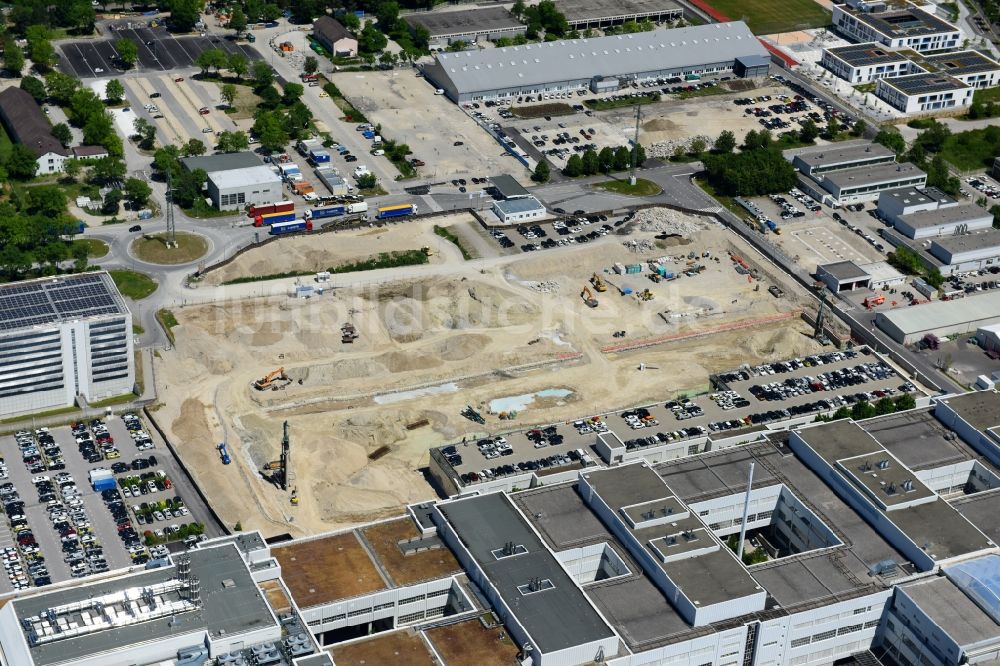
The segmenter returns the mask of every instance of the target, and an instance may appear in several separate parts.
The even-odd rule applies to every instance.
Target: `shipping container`
[[[279,222],[271,225],[269,232],[270,235],[277,235],[302,231],[311,231],[313,226],[310,221],[302,219],[303,220],[295,220],[287,222]]]
[[[255,217],[267,214],[279,212],[290,212],[294,210],[294,203],[290,201],[283,201],[264,205],[253,206],[248,210],[247,217]]]
[[[274,223],[291,221],[295,219],[295,214],[293,210],[288,212],[276,212],[263,215],[259,215],[254,218],[254,226],[268,226]]]
[[[340,216],[345,214],[347,208],[343,205],[336,205],[334,206],[320,207],[304,211],[304,217],[309,220],[327,218]]]
[[[626,274],[636,274],[642,272],[642,264],[632,264],[626,266]]]
[[[398,204],[400,205],[385,206],[378,208],[377,218],[381,219],[411,215],[417,213],[417,206],[413,204]]]

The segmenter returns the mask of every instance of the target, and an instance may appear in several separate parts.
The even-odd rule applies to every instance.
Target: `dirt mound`
[[[399,373],[431,369],[436,368],[442,365],[442,361],[439,357],[428,354],[417,352],[411,352],[395,351],[380,356],[379,359],[391,373]]]
[[[759,331],[749,335],[740,341],[739,346],[747,350],[751,355],[767,358],[787,358],[811,351],[815,344],[794,327],[790,326],[769,330]]]
[[[660,131],[672,131],[677,129],[678,127],[677,123],[665,118],[657,118],[643,124],[642,129],[647,132]]]
[[[383,364],[373,359],[355,359],[347,358],[328,363],[324,363],[293,369],[286,371],[289,377],[294,381],[302,380],[304,384],[313,386],[327,384],[347,379],[356,379],[364,377],[371,377],[384,376],[389,372]]]
[[[483,350],[492,341],[488,336],[477,334],[463,334],[452,337],[433,346],[433,351],[446,361],[460,361],[468,358]]]

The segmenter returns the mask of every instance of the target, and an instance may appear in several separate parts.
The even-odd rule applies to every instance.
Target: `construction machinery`
[[[341,327],[342,335],[342,344],[348,344],[353,343],[359,336],[356,329],[352,323],[346,323]]]
[[[219,452],[221,461],[224,465],[228,465],[231,463],[231,459],[227,449],[226,444],[224,442],[217,444],[217,449]]]
[[[263,471],[273,471],[281,469],[282,464],[280,460],[276,460],[265,463],[263,467]]]
[[[260,379],[256,380],[253,385],[255,389],[262,391],[267,390],[278,390],[291,382],[284,371],[283,366],[269,373]],[[276,382],[282,382],[280,384]]]
[[[421,248],[422,253],[426,256],[429,257],[434,255],[433,249],[428,246],[425,246]]]
[[[863,304],[865,308],[870,310],[874,307],[884,304],[887,298],[882,294],[877,294],[879,295],[869,296],[864,299]]]
[[[649,301],[655,299],[655,294],[648,289],[644,289],[643,291],[638,294],[639,299],[643,301]]]
[[[603,279],[600,275],[595,272],[591,277],[590,281],[594,288],[598,292],[604,292],[608,289]]]
[[[297,506],[299,503],[299,497],[297,491],[297,487],[291,491],[290,500],[290,505]]]
[[[485,424],[485,418],[476,410],[470,405],[467,405],[465,409],[461,413],[462,416],[476,423],[481,424]]]
[[[581,297],[587,306],[591,308],[595,308],[598,307],[598,301],[594,297],[588,286],[584,286],[584,287],[581,293]]]
[[[290,449],[289,426],[288,421],[283,421],[283,438],[281,444],[281,451],[279,463],[280,465],[280,483],[282,490],[287,490],[289,478],[290,460]]]

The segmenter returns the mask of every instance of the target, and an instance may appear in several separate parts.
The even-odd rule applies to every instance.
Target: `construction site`
[[[663,209],[641,210],[623,231],[587,245],[568,248],[558,263],[540,254],[463,261],[457,253],[439,252],[437,263],[358,275],[316,298],[295,298],[287,294],[193,305],[177,309],[176,347],[160,355],[156,370],[163,403],[157,418],[170,430],[182,456],[226,522],[273,533],[328,530],[398,513],[402,505],[435,496],[424,474],[430,448],[469,437],[556,422],[708,390],[710,374],[740,365],[812,353],[822,348],[801,315],[811,307],[808,296],[771,273],[741,239],[710,221]],[[413,234],[406,225],[379,230],[388,245],[394,233]],[[215,444],[226,442],[233,464],[221,464]],[[249,252],[241,261],[258,261]]]

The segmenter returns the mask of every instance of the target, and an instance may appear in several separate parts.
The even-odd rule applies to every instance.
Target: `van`
[[[375,156],[381,156],[385,154],[385,151],[382,149],[376,149],[371,151],[371,154]]]

